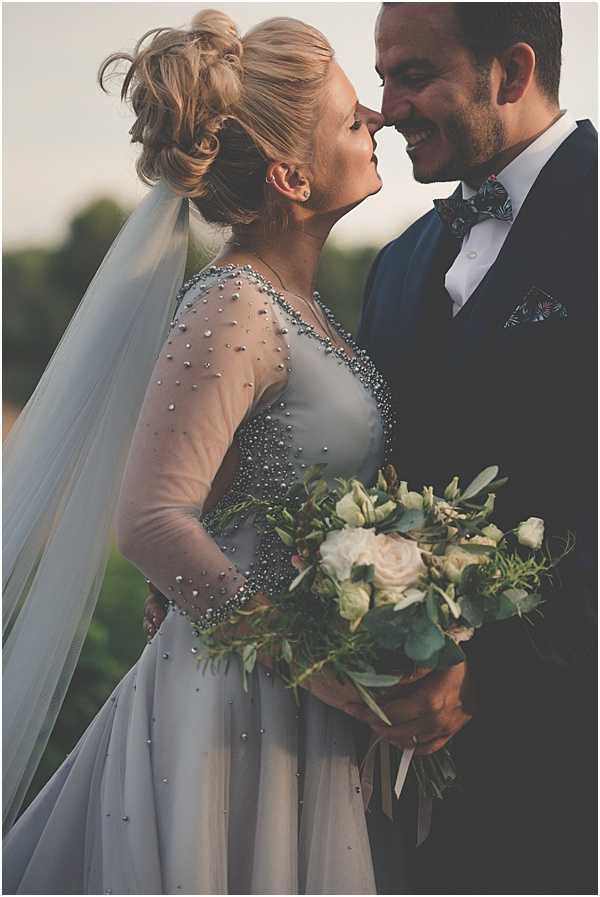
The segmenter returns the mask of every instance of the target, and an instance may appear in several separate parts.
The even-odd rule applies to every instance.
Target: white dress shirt
[[[445,286],[453,302],[453,315],[457,314],[473,293],[497,257],[508,234],[526,198],[542,169],[561,144],[577,127],[576,120],[567,112],[563,112],[560,118],[517,156],[498,175],[498,179],[506,189],[511,199],[513,214],[513,221],[486,220],[474,226],[463,240],[459,253],[446,275]],[[465,199],[474,196],[477,191],[462,181],[462,194]]]

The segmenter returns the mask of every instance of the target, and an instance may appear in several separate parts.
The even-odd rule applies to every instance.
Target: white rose
[[[337,502],[336,507],[336,514],[350,526],[357,527],[361,527],[366,523],[365,518],[355,501],[352,493],[347,493],[342,499]]]
[[[340,582],[350,578],[352,569],[355,564],[372,564],[375,551],[375,539],[377,538],[373,529],[365,529],[357,527],[346,526],[341,530],[329,532],[320,547],[322,566]]]
[[[535,517],[531,517],[519,525],[517,532],[517,536],[519,543],[525,546],[536,550],[541,548],[543,542],[544,532],[544,523],[543,519]]]
[[[475,554],[464,550],[456,545],[449,545],[446,549],[443,561],[443,571],[450,581],[455,583],[459,582],[463,571],[466,567],[473,564],[486,563],[489,558],[485,555]]]
[[[374,595],[374,602],[375,606],[380,606],[386,604],[393,604],[396,611],[402,610],[412,604],[424,601],[427,594],[419,589],[413,587],[405,588],[395,587],[390,587],[386,589],[376,589]]]
[[[370,603],[370,589],[368,584],[359,582],[354,583],[349,579],[340,584],[338,603],[339,610],[341,617],[350,622],[350,630],[353,631],[357,628],[365,614],[368,612]]]
[[[427,571],[422,558],[421,551],[416,543],[396,533],[388,535],[380,534],[375,537],[373,561],[375,568],[373,584],[376,589],[386,591],[390,589],[404,589],[415,584],[419,576]]]

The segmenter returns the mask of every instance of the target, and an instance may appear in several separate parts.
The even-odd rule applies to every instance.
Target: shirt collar
[[[539,174],[559,146],[577,126],[576,121],[567,111],[563,111],[559,119],[548,128],[516,157],[498,174],[498,179],[505,187],[510,197],[514,216],[515,218]],[[477,191],[463,181],[462,186],[462,192],[463,198],[471,198]]]

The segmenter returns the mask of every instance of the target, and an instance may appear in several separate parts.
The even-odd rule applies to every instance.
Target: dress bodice
[[[159,360],[155,385],[180,398],[186,371],[205,370],[204,382],[194,373],[189,388],[197,392],[180,421],[196,445],[187,448],[177,426],[170,427],[177,460],[170,455],[160,471],[147,449],[137,455],[138,474],[130,480],[131,510],[152,516],[160,502],[162,521],[137,533],[134,549],[145,539],[141,569],[157,585],[165,584],[167,597],[182,605],[186,580],[197,594],[190,596],[199,600],[208,591],[213,603],[192,615],[204,625],[219,621],[238,600],[259,590],[269,591],[280,587],[294,575],[287,550],[276,537],[258,533],[251,518],[234,524],[225,534],[214,525],[223,510],[250,496],[277,501],[311,464],[326,463],[323,475],[328,479],[356,476],[368,483],[384,461],[392,427],[388,387],[364,351],[358,347],[325,306],[323,311],[342,339],[347,350],[319,333],[260,275],[248,266],[211,267],[193,277],[181,289],[162,367]],[[176,552],[172,542],[177,531],[182,538],[181,521],[171,521],[174,502],[187,509],[188,520],[212,542],[211,551],[199,541],[180,554],[180,571],[163,569],[167,554]],[[215,507],[203,514],[203,504],[223,458],[235,437],[241,458],[233,483]],[[165,481],[174,463],[173,479],[178,480],[186,469],[208,487],[190,503]],[[141,509],[137,476],[146,493],[156,478],[163,479],[163,494],[150,501],[145,493]],[[147,435],[148,428],[158,426],[147,396],[149,419],[143,413],[136,432]],[[181,349],[189,367],[178,368]],[[134,444],[128,473],[137,454]],[[192,550],[198,555],[194,563],[189,562]],[[171,412],[176,422],[177,406]]]

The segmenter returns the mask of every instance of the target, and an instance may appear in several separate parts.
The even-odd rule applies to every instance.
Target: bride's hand
[[[154,636],[162,624],[166,616],[168,604],[165,598],[158,592],[151,591],[147,597],[144,604],[143,625],[148,641]]]

